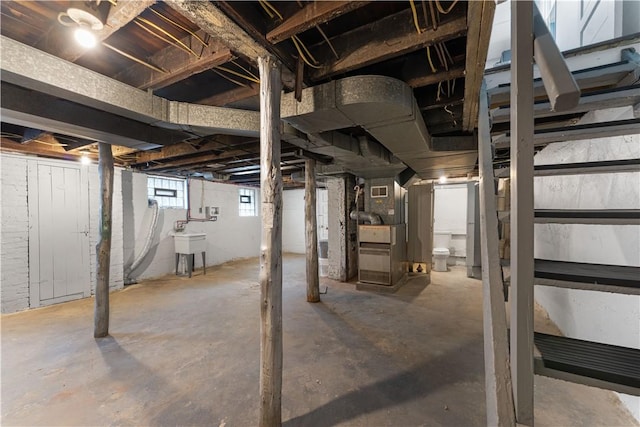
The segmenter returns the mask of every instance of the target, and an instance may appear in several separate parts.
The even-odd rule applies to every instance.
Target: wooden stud
[[[282,177],[280,167],[280,111],[281,85],[280,74],[281,66],[273,56],[263,56],[258,58],[261,85],[260,92],[260,112],[261,118],[260,137],[261,141],[260,154],[261,172],[260,176],[261,192],[262,232],[260,280],[261,288],[261,354],[260,377],[260,415],[259,426],[281,426],[281,399],[283,354],[282,345]]]
[[[316,204],[316,179],[315,175],[316,161],[311,159],[305,160],[305,215],[306,237],[306,266],[307,288],[307,301],[314,303],[320,301],[319,286],[318,246],[317,231]]]
[[[109,278],[111,247],[112,223],[113,178],[114,172],[113,157],[110,145],[105,143],[99,143],[99,165],[100,187],[100,239],[96,247],[97,264],[95,298],[94,325],[94,337],[99,338],[107,336],[109,328]]]

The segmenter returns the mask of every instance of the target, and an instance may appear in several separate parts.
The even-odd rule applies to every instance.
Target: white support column
[[[487,421],[488,426],[515,426],[511,378],[509,367],[509,354],[508,337],[502,275],[499,255],[497,205],[495,191],[487,94],[483,83],[480,95],[478,124],[479,142],[480,202],[480,219],[482,267],[483,298],[484,357],[485,365],[485,386]]]
[[[529,0],[511,1],[511,49],[512,53],[511,74],[511,234],[511,294],[510,298],[511,312],[511,369],[516,420],[520,424],[532,426],[534,410],[533,393],[533,312],[534,250],[533,245],[534,227],[533,178],[534,168],[533,115],[533,1]]]
[[[261,117],[260,136],[260,147],[262,238],[260,259],[261,309],[261,354],[260,377],[260,415],[259,426],[264,427],[281,426],[281,398],[283,355],[282,334],[282,178],[280,166],[281,153],[280,130],[280,101],[281,95],[280,65],[275,58],[268,56],[258,58],[260,77],[260,113]]]

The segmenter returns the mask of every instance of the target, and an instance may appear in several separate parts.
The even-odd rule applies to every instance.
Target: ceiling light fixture
[[[443,175],[439,179],[439,183],[441,184],[445,184],[447,181],[447,177]]]
[[[96,46],[97,42],[96,38],[94,34],[91,30],[86,28],[85,26],[81,25],[76,29],[74,33],[74,37],[77,43],[81,46],[87,48],[92,48]]]
[[[89,165],[91,164],[91,160],[87,154],[85,153],[81,155],[80,161],[82,165]]]
[[[94,31],[99,31],[103,29],[111,6],[111,2],[98,0],[96,1],[74,2],[74,7],[68,8],[66,12],[61,12],[58,16],[58,22],[65,26],[76,27],[74,38],[82,47],[89,48],[95,47],[97,42]]]

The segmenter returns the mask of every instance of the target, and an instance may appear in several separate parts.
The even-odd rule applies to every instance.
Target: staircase
[[[534,345],[532,374],[537,374],[615,391],[640,397],[640,349],[632,348],[531,331],[531,338]],[[640,267],[599,263],[571,262],[554,259],[534,259],[534,286],[546,286],[629,295],[631,299],[640,294]],[[484,203],[485,218],[494,215],[499,219],[497,231],[489,229],[483,238],[497,239],[501,266],[510,266],[510,169],[491,167],[486,162],[479,162],[481,179],[494,180],[493,194],[485,194],[485,201],[496,200],[494,205]],[[600,225],[633,226],[636,233],[640,233],[640,209],[581,209],[564,207],[559,208],[535,209],[533,219],[536,224],[582,224],[588,227]],[[581,176],[595,174],[640,173],[640,158],[534,165],[534,177]],[[606,91],[608,102],[593,104],[599,109],[638,105],[635,95],[640,89],[636,80],[627,86]],[[603,136],[602,131],[616,121],[604,121],[579,127],[581,133],[579,138],[570,137],[565,140],[560,137],[552,140],[538,139],[538,135],[545,135],[544,125],[535,129],[534,144],[539,145],[574,140],[586,140]],[[497,117],[498,124],[508,119],[504,103],[508,85],[503,85],[480,95],[488,97],[487,105],[504,104],[491,112],[492,117]],[[509,133],[491,137],[479,132],[479,148],[494,159],[497,147],[508,147]],[[610,65],[609,72],[616,73],[621,66],[627,67],[624,72],[639,73],[640,63],[628,50],[622,50],[623,61]],[[600,82],[610,79],[613,83],[619,77],[607,74],[607,67],[601,67],[598,73],[596,69],[574,72],[574,76],[586,74]],[[562,115],[537,106],[533,111],[535,118]],[[485,127],[491,128],[492,124],[488,109],[483,111],[482,105],[479,112],[479,121],[486,121]],[[579,105],[588,106],[594,94],[583,94]],[[519,370],[510,372],[516,385],[523,372]],[[627,102],[623,97],[611,96],[616,94],[633,93]],[[636,126],[625,133],[640,133],[640,124]],[[512,335],[510,345],[512,358],[516,346]],[[527,360],[518,361],[517,366],[527,366]],[[626,119],[625,123],[638,122],[637,115],[635,119]],[[496,315],[495,311],[485,310],[485,315]],[[561,134],[572,134],[573,128],[569,132],[557,131]],[[539,88],[542,82],[536,82],[534,88]]]

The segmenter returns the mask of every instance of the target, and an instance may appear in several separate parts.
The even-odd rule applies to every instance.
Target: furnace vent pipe
[[[354,211],[356,210],[350,212],[350,217],[352,220],[363,221],[369,222],[372,225],[379,225],[383,224],[381,217],[377,214],[369,212],[363,211]]]
[[[152,243],[154,238],[158,220],[159,214],[159,207],[157,201],[149,199],[149,203],[153,209],[151,222],[145,243],[141,252],[137,258],[133,262],[130,267],[126,270],[125,275],[125,283],[130,284],[136,281],[130,277],[131,273],[138,267],[149,252]]]

